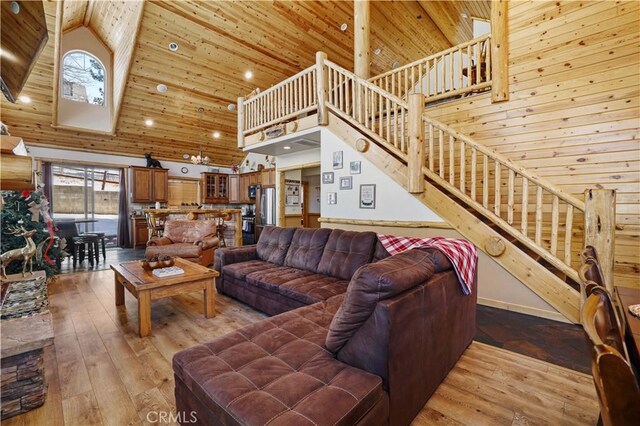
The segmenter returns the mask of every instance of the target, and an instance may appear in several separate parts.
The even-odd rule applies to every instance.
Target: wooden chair
[[[625,426],[637,425],[640,418],[640,388],[636,377],[631,366],[624,342],[621,326],[617,318],[609,292],[601,287],[593,287],[585,302],[581,311],[581,318],[586,337],[590,347],[592,360],[592,372],[600,406],[602,423],[606,426]]]

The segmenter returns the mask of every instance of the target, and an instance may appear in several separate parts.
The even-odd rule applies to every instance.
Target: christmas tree
[[[36,191],[1,191],[2,201],[2,208],[0,213],[1,225],[1,254],[13,249],[24,248],[27,244],[23,236],[12,234],[11,230],[22,227],[27,230],[37,230],[32,239],[36,246],[36,252],[33,258],[33,270],[44,270],[49,277],[58,272],[55,261],[61,252],[60,240],[55,235],[55,230],[53,222],[49,214],[49,203],[40,188]],[[16,260],[7,266],[6,270],[7,274],[18,273],[22,271],[22,260]]]

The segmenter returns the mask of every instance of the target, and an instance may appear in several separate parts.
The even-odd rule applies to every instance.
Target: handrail
[[[491,53],[491,35],[487,34],[437,53],[373,77],[369,81],[396,96],[405,99],[409,94],[420,93],[424,95],[426,102],[482,91],[492,86]]]
[[[371,82],[374,80],[408,69],[427,62],[445,55],[473,45],[491,38],[490,34],[486,34],[447,49],[428,56],[380,74],[369,78],[368,81]]]
[[[518,165],[502,154],[475,141],[469,137],[456,131],[456,130],[445,124],[434,119],[425,113],[422,116],[423,121],[428,124],[432,124],[458,140],[464,141],[484,154],[499,162],[503,165],[517,173],[542,187],[549,192],[556,195],[561,199],[581,211],[585,211],[585,203],[581,200],[565,192],[557,186],[545,181],[537,175]]]
[[[258,93],[252,94],[254,95],[249,95],[244,98],[246,103],[253,101],[261,97],[263,97],[276,90],[293,81],[297,79],[301,76],[310,72],[313,70],[314,66],[313,65],[309,67],[286,79],[276,84],[265,90]]]

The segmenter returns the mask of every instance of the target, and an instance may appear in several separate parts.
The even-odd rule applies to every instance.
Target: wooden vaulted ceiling
[[[139,156],[152,151],[157,158],[181,161],[184,153],[193,154],[201,147],[215,164],[228,165],[243,158],[243,153],[236,148],[236,112],[228,110],[228,106],[257,87],[264,89],[313,64],[316,51],[324,51],[332,61],[350,69],[353,63],[353,3],[349,1],[132,1],[65,0],[62,9],[61,31],[68,31],[82,25],[91,28],[114,54],[114,97],[117,120],[113,135],[68,130],[52,127],[54,48],[56,21],[56,4],[52,1],[44,1],[50,38],[23,91],[33,99],[31,104],[11,104],[3,102],[2,119],[10,128],[12,134],[23,137],[28,144],[62,147],[70,149]],[[481,2],[381,1],[371,3],[371,49],[381,49],[380,55],[372,54],[371,71],[373,75],[389,70],[395,61],[403,64],[439,51],[470,37],[467,23],[459,23],[461,10],[473,17],[488,9],[488,0]],[[165,84],[169,90],[162,95],[156,89],[157,84]],[[179,44],[178,52],[172,52],[167,48],[172,41]],[[248,82],[243,75],[248,69],[254,72],[254,78]],[[153,127],[143,125],[146,118],[154,119]],[[221,132],[220,140],[212,138],[213,131]],[[349,26],[344,33],[339,29],[342,22]],[[204,115],[197,112],[199,107],[206,109]]]

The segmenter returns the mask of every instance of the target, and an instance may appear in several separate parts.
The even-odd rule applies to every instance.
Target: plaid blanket
[[[390,255],[394,255],[410,249],[424,247],[430,247],[439,250],[450,260],[457,275],[462,285],[462,289],[465,295],[471,294],[477,266],[477,250],[475,246],[467,240],[438,237],[428,238],[406,237],[399,237],[391,235],[378,234],[378,238]]]

